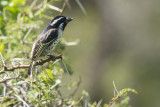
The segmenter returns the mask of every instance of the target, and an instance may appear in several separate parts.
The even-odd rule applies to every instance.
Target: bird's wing
[[[49,45],[52,41],[56,40],[58,36],[58,32],[57,29],[51,29],[49,30],[45,33],[44,34],[40,34],[35,41],[32,48],[31,56],[32,60],[37,60],[37,58],[39,58],[43,52]]]

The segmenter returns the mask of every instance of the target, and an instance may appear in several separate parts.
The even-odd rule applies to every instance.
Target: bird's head
[[[55,16],[57,17],[53,17],[55,18],[51,20],[50,25],[51,27],[56,28],[62,28],[60,29],[64,30],[66,26],[69,22],[73,20],[72,18],[67,18],[64,16]]]

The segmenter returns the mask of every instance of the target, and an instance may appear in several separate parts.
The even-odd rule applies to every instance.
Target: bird
[[[28,69],[28,73],[30,76],[33,65],[34,62],[43,58],[51,54],[51,50],[53,50],[53,49],[59,41],[60,38],[63,34],[63,32],[66,26],[69,22],[73,20],[73,18],[66,17],[61,15],[54,17],[42,32],[38,35],[33,44],[31,54],[31,62]]]

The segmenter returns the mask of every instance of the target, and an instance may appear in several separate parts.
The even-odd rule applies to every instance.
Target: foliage
[[[1,56],[0,64],[0,68],[6,72],[1,74],[0,75],[0,102],[1,106],[25,106],[29,107],[30,106],[54,106],[52,105],[59,106],[83,106],[87,100],[88,101],[87,106],[94,107],[97,105],[101,105],[101,102],[95,103],[97,102],[91,103],[89,98],[89,94],[85,91],[82,92],[82,97],[73,99],[72,95],[64,99],[61,94],[59,88],[62,87],[61,82],[62,74],[65,72],[60,63],[57,63],[53,66],[51,62],[40,67],[37,67],[33,70],[35,71],[34,76],[32,83],[27,73],[27,69],[18,69],[9,71],[5,71],[5,67],[7,66],[24,65],[29,64],[28,60],[30,51],[34,40],[39,32],[38,32],[43,23],[42,19],[46,18],[50,20],[53,16],[51,17],[45,14],[46,10],[54,8],[49,4],[55,0],[48,2],[50,0],[42,0],[39,5],[36,0],[30,3],[25,0],[1,0],[0,3],[0,58]],[[63,53],[66,45],[60,41],[58,48],[57,47],[54,52]],[[70,88],[79,86],[80,82],[74,82],[68,85]],[[117,96],[121,96],[129,91],[135,92],[131,89],[125,89]],[[128,105],[129,97],[125,97],[120,104],[124,104]],[[57,7],[55,11],[63,12]],[[113,104],[117,107],[121,107],[119,104]],[[68,63],[66,68],[70,68]],[[66,58],[65,54],[62,58]],[[68,70],[71,71],[71,69]]]
[[[128,107],[129,103],[129,99],[130,100],[128,96],[127,97],[125,96],[129,93],[127,92],[131,92],[136,94],[139,93],[135,90],[130,88],[127,88],[123,89],[120,91],[119,92],[117,91],[117,95],[113,98],[112,97],[112,101],[109,103],[108,107],[109,107],[113,104],[114,107]],[[123,97],[125,98],[119,103],[117,104],[114,102],[116,101],[120,98]],[[115,90],[118,90],[116,89],[115,87]]]

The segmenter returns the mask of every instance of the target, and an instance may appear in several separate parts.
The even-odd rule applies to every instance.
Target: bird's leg
[[[35,62],[38,64],[39,64],[43,62],[45,60],[41,59]]]
[[[49,55],[46,56],[50,56],[49,57],[53,62],[53,64],[51,65],[53,65],[59,61],[60,60],[62,60],[62,55],[59,56]]]
[[[51,55],[46,55],[50,57],[48,58],[51,58],[53,62],[54,61],[57,59],[62,59],[62,55],[57,56]]]
[[[62,54],[58,56],[57,55],[56,59],[61,59],[62,61],[63,56],[62,58]]]
[[[51,55],[47,55],[48,57],[52,59],[52,61],[54,61],[56,57],[57,56]]]

